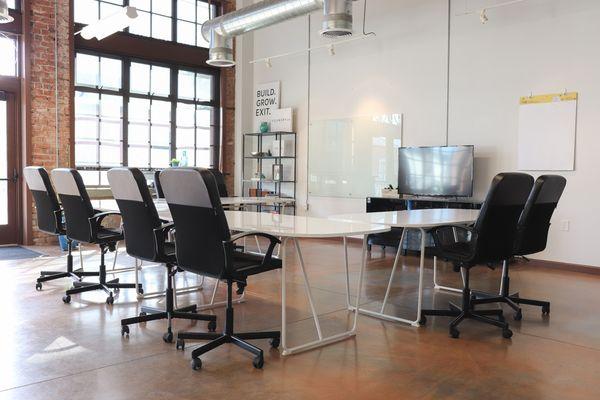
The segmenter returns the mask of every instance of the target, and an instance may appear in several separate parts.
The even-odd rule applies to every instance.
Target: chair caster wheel
[[[38,291],[41,291],[42,289],[42,284],[43,283],[40,282],[36,283],[35,289]]]
[[[503,329],[502,334],[503,337],[507,339],[511,338],[513,336],[513,332],[510,329],[506,328],[507,329]]]
[[[450,328],[449,333],[451,337],[455,339],[459,338],[460,332],[455,328]]]
[[[263,356],[259,355],[260,356],[256,356],[253,360],[253,366],[257,369],[262,369],[264,365],[264,360]]]
[[[200,370],[202,366],[202,361],[198,358],[193,358],[191,362],[191,366],[193,370]]]
[[[147,315],[147,313],[142,311],[142,312],[139,313],[139,317],[142,317]]]
[[[544,315],[548,315],[550,312],[550,307],[549,305],[546,305],[542,306],[542,314]]]
[[[130,329],[129,331],[129,326],[125,325],[124,324],[121,328],[121,335],[129,337]]]
[[[269,342],[272,348],[278,349],[277,348],[279,347],[280,343],[280,338],[271,338]]]
[[[514,320],[518,321],[522,320],[522,311],[520,310],[516,312],[515,312],[513,316]]]
[[[176,342],[176,349],[184,351],[185,349],[185,341],[183,339],[179,339],[179,337]]]
[[[208,322],[207,328],[209,332],[215,332],[217,326],[216,321],[217,320],[213,320]]]
[[[167,343],[172,343],[173,341],[173,333],[169,331],[163,335],[163,341]]]
[[[62,297],[62,301],[66,304],[69,304],[71,300],[71,296],[70,295],[66,295]]]
[[[419,320],[419,322],[418,320],[419,325],[426,325],[427,321],[427,318],[423,315],[422,315]]]
[[[113,305],[114,303],[114,298],[111,293],[111,295],[109,295],[106,299],[106,304],[109,305]]]

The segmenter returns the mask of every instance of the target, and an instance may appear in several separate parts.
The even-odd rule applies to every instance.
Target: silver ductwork
[[[324,10],[324,20],[321,35],[329,37],[337,37],[352,34],[352,0],[265,0],[207,21],[202,26],[202,34],[206,40],[210,41],[209,59],[207,63],[214,66],[225,67],[234,65],[232,38],[239,35],[276,24],[300,16],[305,15],[320,9]]]
[[[324,0],[324,18],[320,34],[325,37],[335,38],[342,36],[347,36],[352,34],[352,0]]]

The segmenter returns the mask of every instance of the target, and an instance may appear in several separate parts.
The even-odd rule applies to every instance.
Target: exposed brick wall
[[[56,135],[55,66],[55,17],[54,0],[30,0],[31,9],[30,40],[31,45],[30,62],[30,85],[31,107],[28,111],[32,127],[29,132],[31,140],[31,159],[27,161],[31,165],[42,165],[49,170],[58,166],[69,166],[71,157],[70,124],[71,97],[70,93],[71,71],[71,60],[69,42],[70,37],[69,20],[70,0],[59,0],[58,11],[58,29],[56,33],[58,37],[58,100],[59,122],[58,163],[56,157]],[[55,238],[38,231],[35,214],[33,220],[33,243],[40,244],[55,242]]]
[[[221,78],[222,80],[221,91],[223,115],[222,138],[222,170],[225,175],[226,185],[229,192],[232,196],[234,192],[235,172],[235,68],[223,68],[221,71]],[[229,0],[224,5],[224,14],[235,10],[235,1]]]

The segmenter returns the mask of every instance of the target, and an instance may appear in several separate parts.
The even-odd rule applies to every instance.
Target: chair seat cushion
[[[446,260],[461,263],[465,263],[471,261],[472,252],[470,244],[467,242],[458,241],[453,243],[444,244],[443,246],[439,246],[435,248],[435,255]]]
[[[98,230],[97,235],[97,241],[100,242],[105,242],[118,241],[123,240],[123,235],[122,231],[115,229],[111,229],[102,227]]]
[[[248,276],[272,270],[278,269],[282,267],[281,259],[273,257],[268,265],[262,266],[264,255],[256,253],[253,253],[236,251],[234,254],[234,259],[235,279],[244,279]]]

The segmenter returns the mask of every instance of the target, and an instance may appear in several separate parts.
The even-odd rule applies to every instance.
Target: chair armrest
[[[271,261],[274,249],[276,245],[281,243],[280,239],[272,235],[266,233],[260,232],[242,232],[231,237],[228,241],[224,241],[223,243],[226,253],[228,249],[232,253],[234,250],[234,242],[242,238],[249,236],[257,236],[266,238],[270,240],[270,243],[266,253],[265,254],[262,261],[261,266],[267,266]]]
[[[90,232],[92,233],[92,237],[95,237],[101,225],[103,220],[108,216],[115,215],[121,216],[120,212],[116,211],[105,211],[103,212],[98,212],[94,215],[88,219],[88,220],[90,227]],[[97,211],[99,210],[94,210]]]
[[[155,250],[157,254],[165,254],[164,246],[168,233],[175,228],[175,224],[173,222],[163,223],[160,227],[153,229],[154,234]]]

